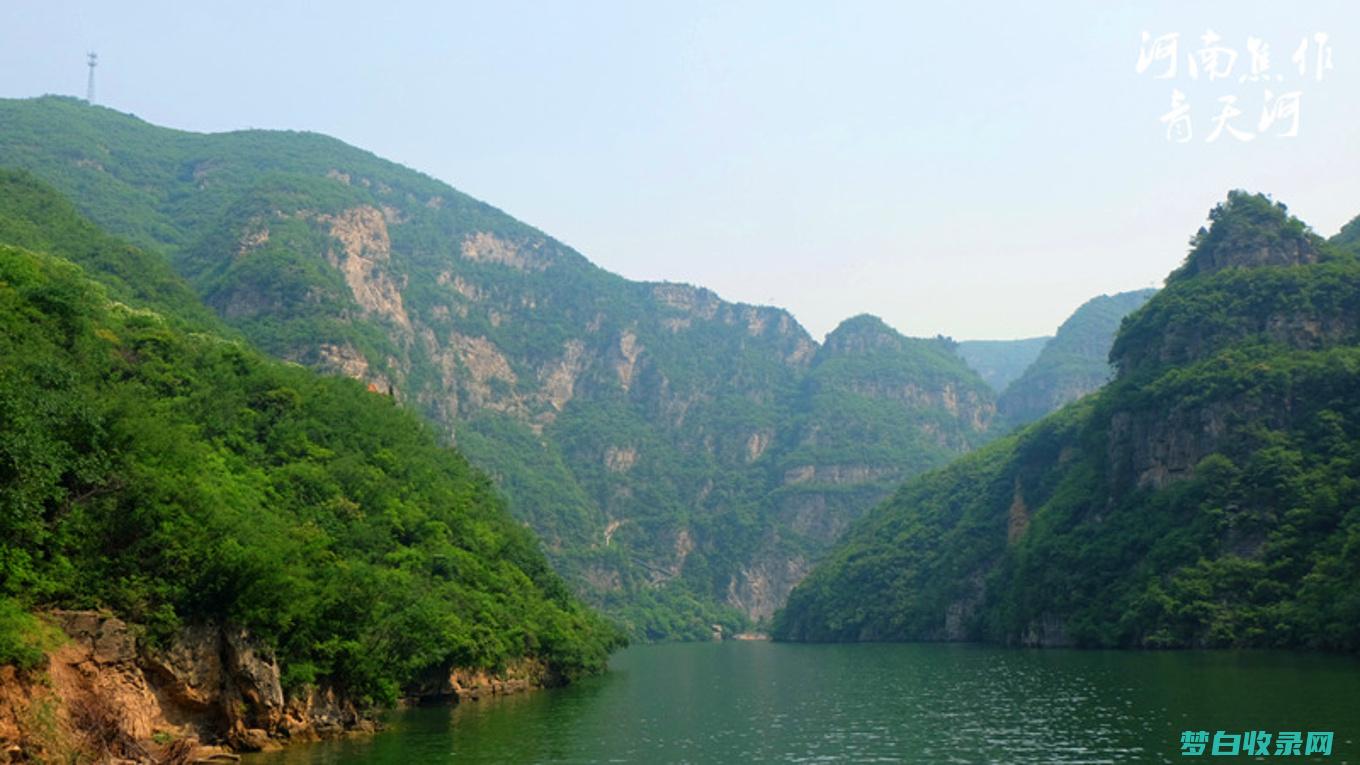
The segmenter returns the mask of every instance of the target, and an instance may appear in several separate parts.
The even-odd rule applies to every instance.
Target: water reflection
[[[902,762],[1091,763],[1180,761],[1180,730],[1333,730],[1337,737],[1330,763],[1355,762],[1360,662],[1347,657],[1279,653],[1199,652],[1027,651],[953,645],[887,645],[819,646],[726,643],[634,647],[617,656],[610,674],[569,688],[441,708],[415,709],[393,715],[389,731],[371,739],[332,742],[250,759],[254,765],[383,763],[626,762]]]

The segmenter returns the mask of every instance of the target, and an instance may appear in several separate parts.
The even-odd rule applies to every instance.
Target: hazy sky
[[[994,2],[760,4],[656,3],[160,2],[5,1],[0,7],[0,97],[85,93],[85,51],[99,51],[98,102],[159,124],[206,132],[257,126],[325,132],[438,177],[567,242],[601,265],[631,278],[682,281],[711,287],[727,299],[786,306],[818,337],[852,314],[874,312],[907,334],[1003,339],[1048,333],[1079,304],[1093,295],[1154,285],[1184,257],[1187,239],[1229,187],[1268,191],[1327,236],[1360,210],[1360,2]],[[1267,86],[1276,94],[1300,91],[1298,137],[1239,141],[1226,131],[1209,143],[1222,96],[1238,97],[1232,127],[1256,133]],[[1229,79],[1188,78],[1188,62],[1210,29],[1239,55]],[[1177,79],[1155,79],[1166,64],[1136,73],[1142,31],[1180,34]],[[1190,107],[1192,141],[1171,143],[1159,118],[1170,111],[1173,87],[1182,90]],[[1250,70],[1249,35],[1269,45],[1271,84],[1239,81]],[[1334,67],[1315,79],[1317,32],[1328,33]],[[1290,60],[1306,36],[1306,77]],[[1283,114],[1266,132],[1284,131],[1291,121]]]

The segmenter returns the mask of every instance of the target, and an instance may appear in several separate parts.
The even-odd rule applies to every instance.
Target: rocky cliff
[[[0,762],[65,761],[92,757],[99,761],[151,763],[223,762],[238,759],[231,753],[269,750],[291,743],[371,731],[377,726],[369,710],[327,684],[287,691],[282,684],[279,664],[242,630],[207,623],[181,629],[161,645],[148,641],[143,630],[105,613],[90,611],[54,611],[44,616],[66,633],[66,642],[48,655],[45,668],[21,672],[12,666],[0,667]],[[455,703],[551,685],[554,680],[542,665],[527,661],[498,672],[449,668],[406,690],[410,701]]]

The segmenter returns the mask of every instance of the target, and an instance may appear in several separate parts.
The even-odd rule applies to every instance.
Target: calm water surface
[[[609,674],[568,688],[446,707],[412,709],[391,714],[387,731],[374,737],[298,746],[284,752],[248,758],[248,765],[349,765],[353,763],[680,763],[805,762],[1011,763],[1226,762],[1231,757],[1182,758],[1178,739],[1183,729],[1335,731],[1333,754],[1328,758],[1268,757],[1259,761],[1356,763],[1360,752],[1360,661],[1345,657],[1279,653],[1030,651],[955,645],[799,645],[729,642],[633,647],[616,655]]]

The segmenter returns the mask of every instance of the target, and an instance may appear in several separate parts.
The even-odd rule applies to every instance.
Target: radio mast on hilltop
[[[90,51],[87,55],[88,67],[89,71],[88,76],[86,102],[92,104],[94,103],[95,95],[95,69],[97,65],[97,53]]]

